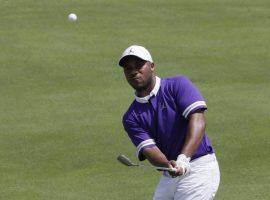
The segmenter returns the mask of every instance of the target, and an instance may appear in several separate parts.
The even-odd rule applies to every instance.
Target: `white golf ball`
[[[77,20],[77,15],[73,13],[70,13],[68,16],[68,20],[74,22]]]

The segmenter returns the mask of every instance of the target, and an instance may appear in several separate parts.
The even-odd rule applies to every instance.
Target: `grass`
[[[124,49],[131,44],[142,44],[152,52],[157,74],[162,77],[183,74],[189,76],[201,90],[208,103],[207,119],[208,123],[207,131],[213,141],[220,164],[222,179],[219,191],[216,199],[269,199],[269,154],[270,70],[270,46],[269,42],[270,28],[270,3],[265,0],[252,1],[212,0],[177,1],[173,0],[143,1],[139,0],[119,1],[114,0],[76,1],[48,1],[18,0],[10,1],[2,0],[0,10],[1,23],[0,36],[0,89],[1,93],[0,104],[0,199],[28,200],[33,199],[92,199],[150,199],[159,178],[159,173],[148,169],[128,169],[116,162],[116,155],[123,153],[135,160],[135,149],[125,134],[120,119],[133,98],[133,90],[126,84],[121,68],[117,67],[118,58]],[[75,24],[68,21],[66,16],[72,12],[78,14],[78,20]]]

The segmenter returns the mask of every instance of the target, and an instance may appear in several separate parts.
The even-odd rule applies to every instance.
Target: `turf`
[[[219,191],[216,199],[235,199],[239,200],[270,199],[269,185],[270,179],[269,167],[270,91],[270,45],[269,41],[270,29],[270,4],[268,0],[216,0],[164,0],[148,1],[79,0],[40,1],[28,0],[0,0],[0,26],[0,94],[0,199],[28,200],[33,199],[67,200],[106,199],[150,199],[159,178],[159,173],[149,169],[131,169],[121,165],[116,160],[117,155],[124,154],[135,160],[135,149],[125,134],[121,124],[121,117],[133,99],[133,91],[126,83],[121,68],[117,66],[118,57],[126,47],[132,44],[140,44],[146,46],[152,53],[156,66],[156,72],[161,77],[184,74],[190,77],[201,90],[208,103],[207,119],[208,123],[207,131],[213,141],[220,164],[222,179]],[[67,15],[71,12],[78,14],[78,20],[75,24],[68,21]]]

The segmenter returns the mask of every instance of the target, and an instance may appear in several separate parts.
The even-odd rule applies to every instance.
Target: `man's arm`
[[[200,110],[195,113],[191,114],[189,118],[188,129],[184,145],[182,149],[181,154],[183,154],[187,157],[192,157],[192,156],[195,152],[200,144],[203,137],[205,131],[206,123],[204,115],[203,110]],[[154,146],[155,147],[146,148],[144,149],[143,154],[151,164],[155,166],[168,167],[177,167],[177,163],[174,161],[168,161],[165,155],[160,151],[158,147]],[[172,176],[177,176],[181,175],[186,172],[183,171],[184,169],[180,167],[175,173],[171,173]]]
[[[206,121],[204,116],[204,112],[201,110],[190,115],[189,120],[187,134],[186,136],[184,145],[182,149],[181,154],[183,154],[187,156],[188,157],[192,157],[195,152],[199,146],[203,137],[205,130],[206,125]]]
[[[205,131],[206,123],[204,115],[203,110],[200,110],[190,115],[189,120],[187,133],[183,147],[181,151],[181,153],[178,157],[176,161],[176,167],[177,171],[173,174],[171,175],[177,176],[188,173],[190,170],[190,162],[189,164],[190,159],[193,155],[197,149],[200,144],[203,137]],[[172,163],[174,167],[174,163]]]
[[[151,164],[155,166],[166,167],[171,167],[171,166],[165,155],[162,153],[158,147],[154,146],[155,147],[146,148],[144,149],[143,154]]]

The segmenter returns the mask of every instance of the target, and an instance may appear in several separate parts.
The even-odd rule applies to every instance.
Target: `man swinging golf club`
[[[132,103],[123,117],[123,125],[129,137],[137,149],[137,154],[140,161],[147,159],[153,166],[160,167],[176,168],[176,170],[171,172],[164,172],[156,189],[153,200],[204,200],[213,199],[218,189],[220,178],[218,163],[216,159],[212,145],[205,131],[206,122],[205,121],[204,112],[207,108],[205,101],[199,91],[187,77],[181,75],[167,78],[160,78],[155,75],[154,67],[154,63],[148,50],[141,46],[136,45],[132,45],[124,51],[118,63],[123,69],[126,78],[128,82],[135,90],[135,99]]]

